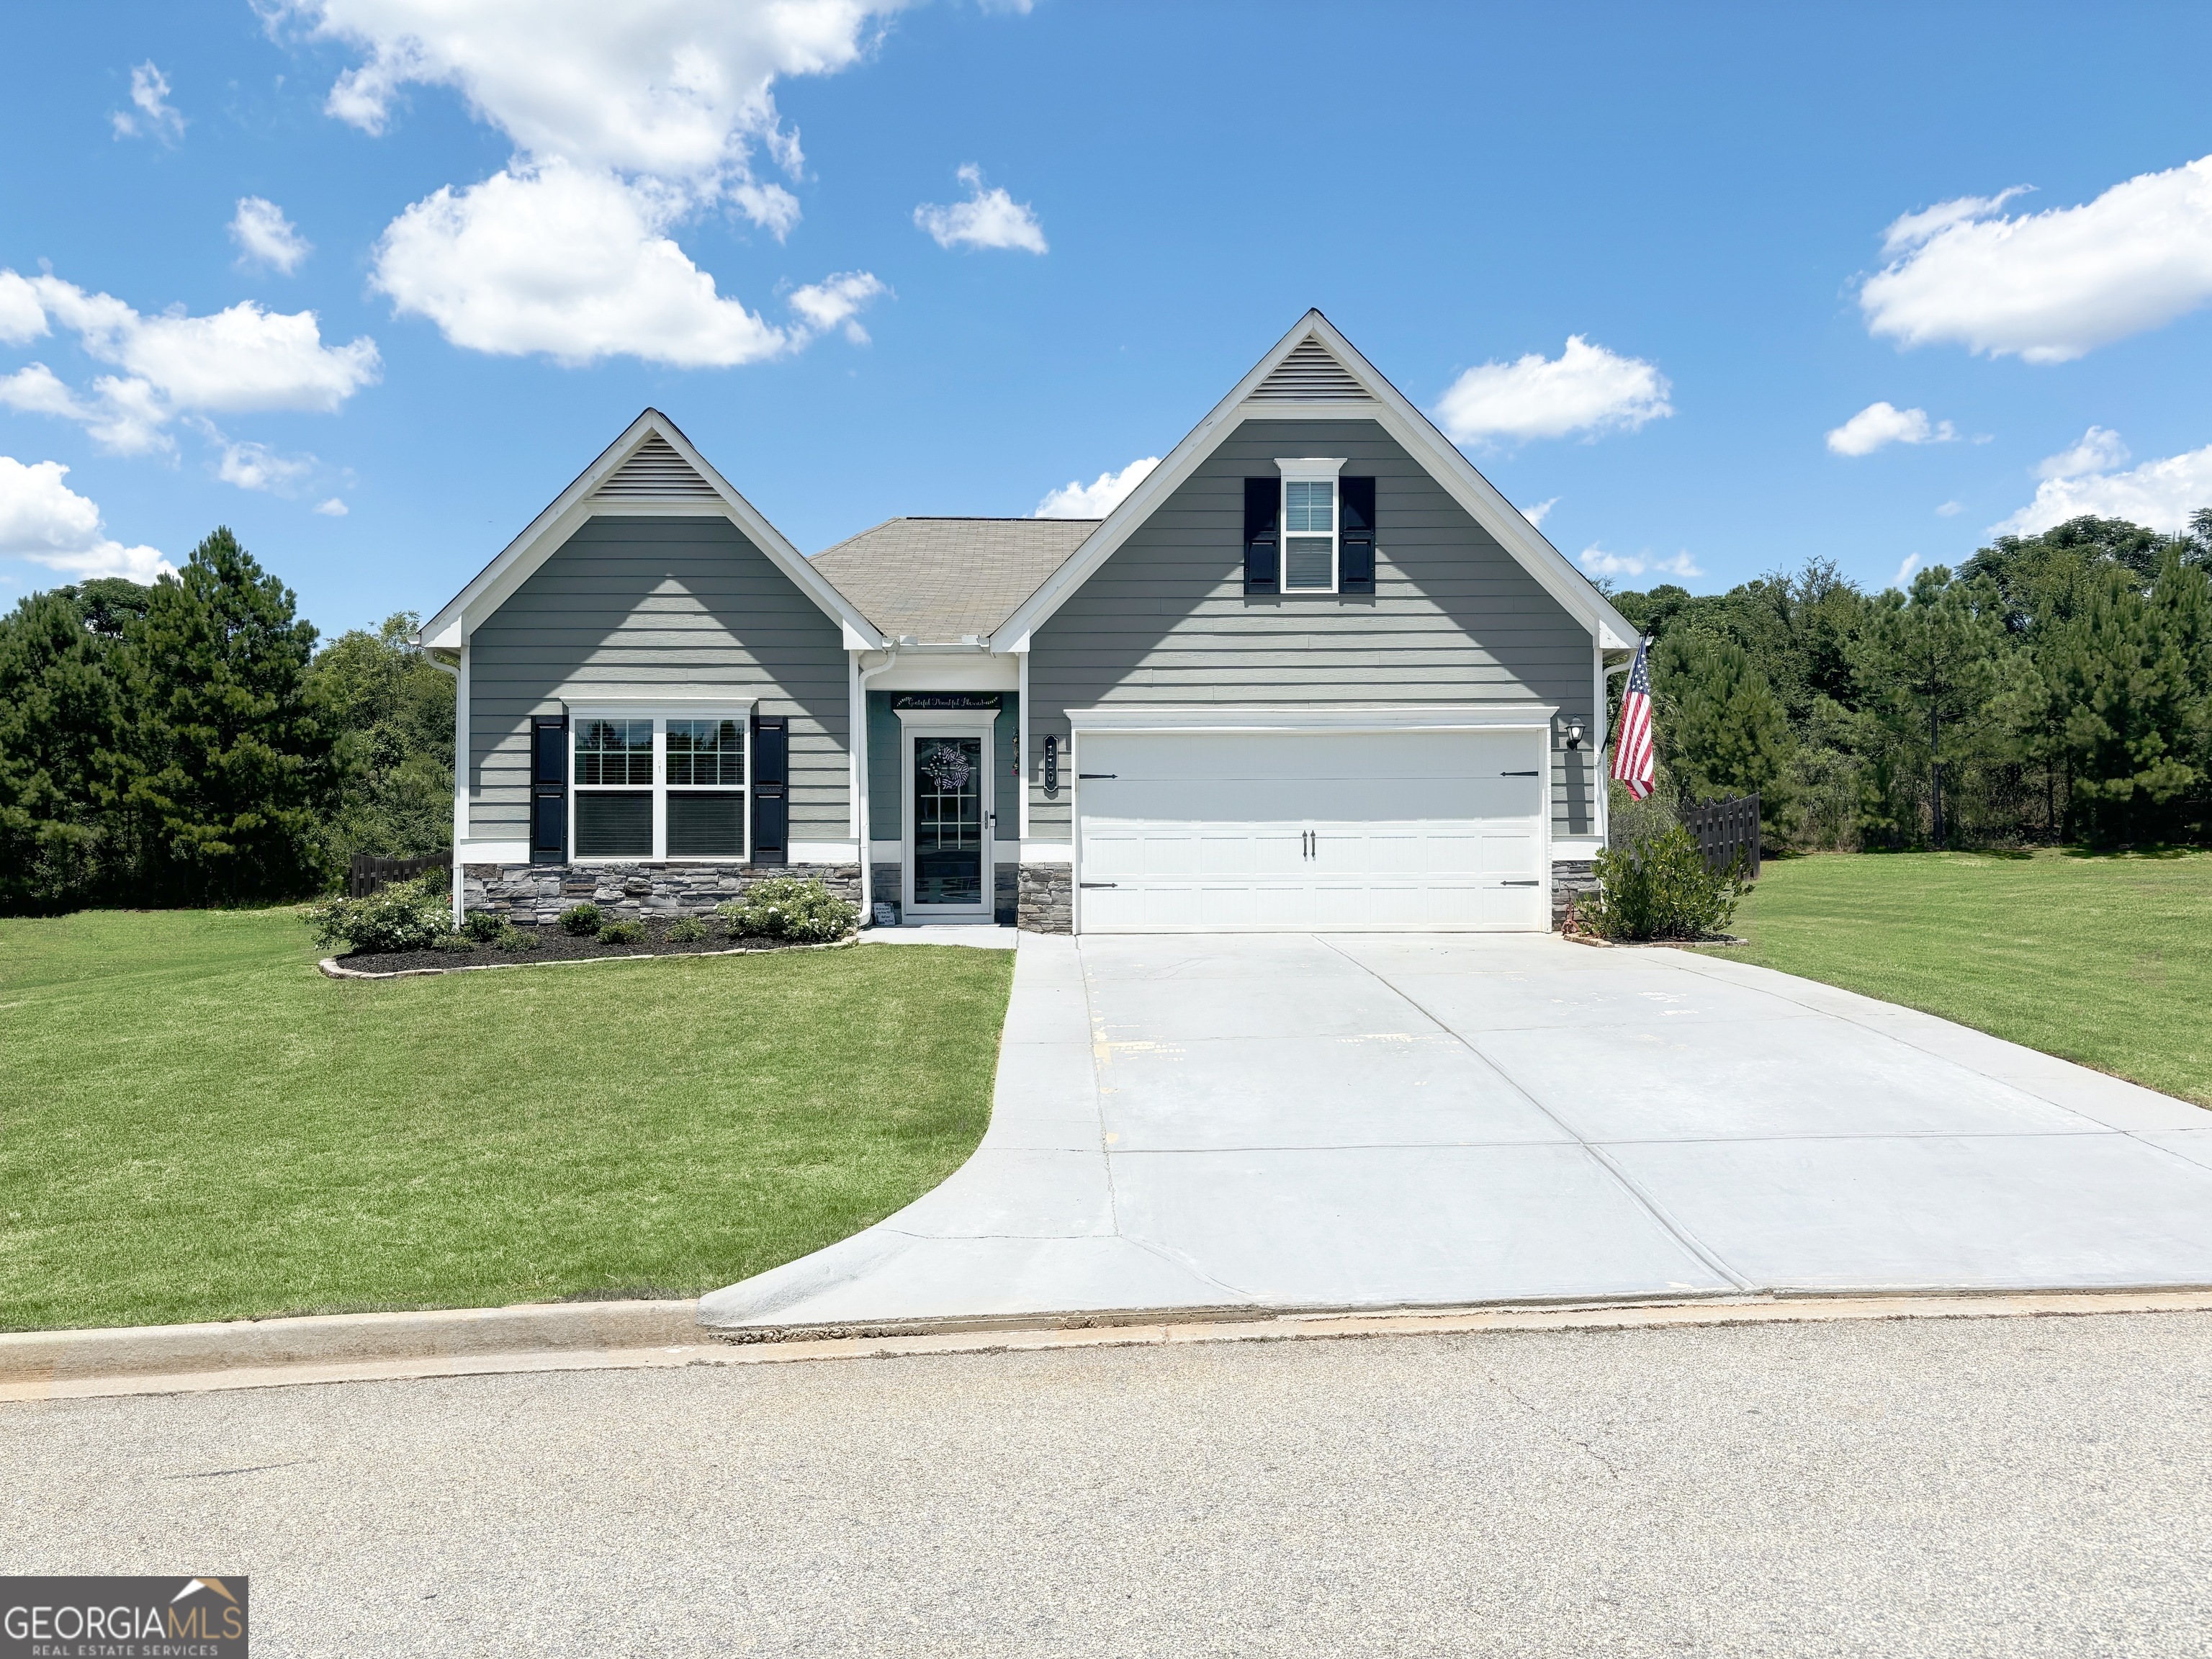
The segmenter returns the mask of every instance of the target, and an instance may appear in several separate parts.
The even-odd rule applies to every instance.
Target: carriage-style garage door
[[[1549,926],[1546,824],[1547,729],[1083,732],[1078,739],[1078,927],[1085,932],[1462,929],[1542,930]]]

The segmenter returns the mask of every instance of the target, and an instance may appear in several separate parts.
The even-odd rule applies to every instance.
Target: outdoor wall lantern
[[[1565,747],[1571,750],[1582,748],[1584,738],[1584,726],[1580,717],[1571,717],[1567,724]]]
[[[1059,748],[1056,735],[1048,735],[1044,741],[1043,765],[1044,793],[1048,799],[1056,799],[1059,787]]]

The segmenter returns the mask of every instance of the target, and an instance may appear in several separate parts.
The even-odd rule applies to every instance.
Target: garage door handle
[[[1117,777],[1116,774],[1078,774],[1079,780],[1110,780]]]
[[[1538,879],[1509,879],[1503,882],[1502,885],[1534,887],[1540,884]]]
[[[1498,775],[1511,777],[1534,777],[1540,775],[1540,772],[1534,769],[1522,771],[1508,771],[1503,772]]]
[[[1078,884],[1084,889],[1108,889],[1115,888],[1118,884],[1112,882],[1084,882]]]

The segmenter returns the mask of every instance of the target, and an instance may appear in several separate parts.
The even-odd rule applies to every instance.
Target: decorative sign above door
[[[1001,706],[1001,694],[997,692],[978,693],[938,692],[901,694],[894,697],[892,705],[895,710],[998,710]]]

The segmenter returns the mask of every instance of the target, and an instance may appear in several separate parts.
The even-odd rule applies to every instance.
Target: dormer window
[[[1338,591],[1340,516],[1338,477],[1344,458],[1277,459],[1282,478],[1282,592],[1328,593]]]

